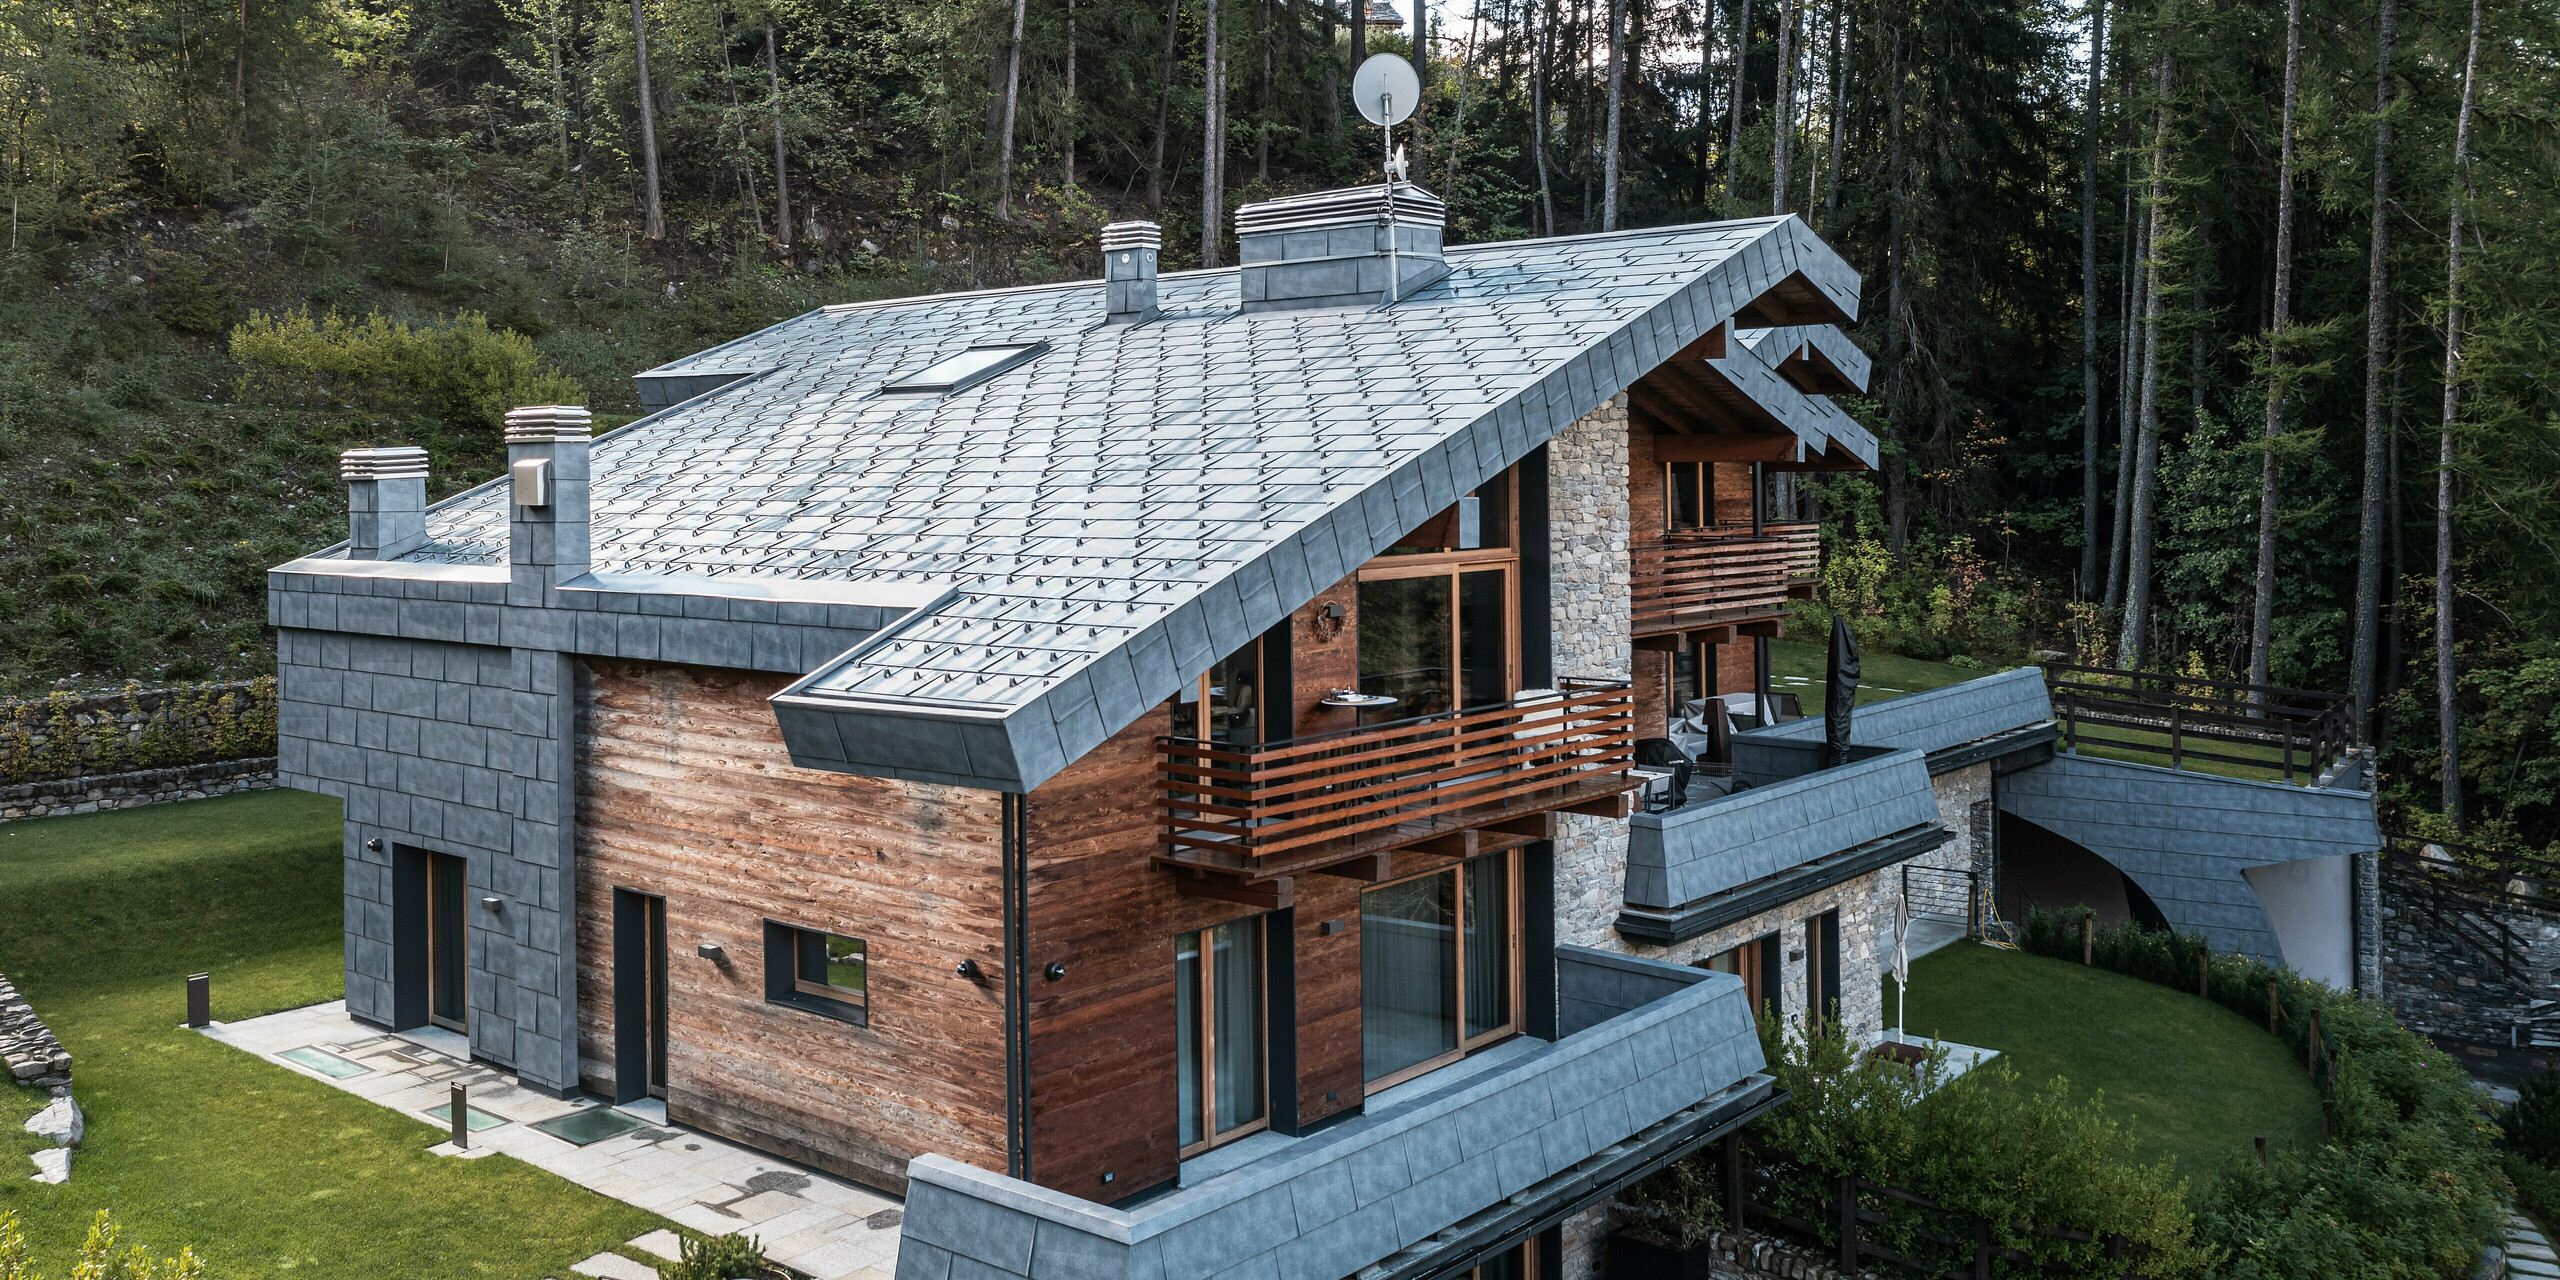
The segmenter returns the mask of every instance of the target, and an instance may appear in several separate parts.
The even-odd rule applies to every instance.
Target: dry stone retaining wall
[[[15,1084],[28,1087],[48,1088],[67,1087],[71,1084],[72,1057],[4,976],[0,976],[0,1061]]]
[[[0,822],[88,813],[273,788],[277,785],[275,757],[264,757],[23,784],[0,787]]]
[[[276,682],[270,677],[228,684],[208,684],[146,690],[134,684],[117,691],[83,695],[59,693],[43,698],[0,701],[0,786],[89,778],[275,755]]]

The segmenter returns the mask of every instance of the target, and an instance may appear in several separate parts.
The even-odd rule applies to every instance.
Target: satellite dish
[[[1414,68],[1403,58],[1392,53],[1379,53],[1368,57],[1356,71],[1352,83],[1352,96],[1362,116],[1374,125],[1391,126],[1409,119],[1419,104],[1420,80]]]

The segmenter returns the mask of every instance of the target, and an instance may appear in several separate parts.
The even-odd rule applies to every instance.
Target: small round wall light
[[[1052,961],[1044,969],[1044,977],[1051,982],[1061,981],[1066,975],[1066,968],[1062,962]]]
[[[955,972],[963,978],[973,982],[980,982],[984,980],[981,969],[974,959],[964,959],[955,966]]]
[[[383,848],[383,841],[379,838],[370,838],[365,841],[365,848],[371,852],[381,852]]]

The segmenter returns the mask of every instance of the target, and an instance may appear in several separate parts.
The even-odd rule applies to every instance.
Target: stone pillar
[[[341,477],[347,484],[350,529],[348,560],[391,560],[426,543],[424,518],[428,455],[416,446],[346,450],[340,455]]]
[[[1553,672],[1557,678],[1629,678],[1632,662],[1626,397],[1620,394],[1558,434],[1549,444],[1549,517]],[[1622,951],[1629,950],[1612,927],[1623,901],[1627,836],[1625,823],[1597,816],[1559,814],[1555,856],[1556,942]]]
[[[2381,999],[2385,995],[2381,974],[2382,913],[2378,851],[2352,855],[2354,898],[2352,905],[2352,932],[2354,947],[2354,982],[2358,993],[2369,999]]]
[[[530,607],[548,606],[552,588],[589,570],[589,464],[592,417],[586,408],[571,406],[527,406],[508,411],[506,433],[511,491],[509,604]]]

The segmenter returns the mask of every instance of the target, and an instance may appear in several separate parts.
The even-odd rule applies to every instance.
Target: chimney
[[[1101,233],[1106,289],[1106,324],[1138,323],[1158,315],[1157,288],[1161,227],[1152,221],[1132,221],[1105,225]]]
[[[1391,221],[1386,185],[1305,194],[1240,206],[1235,214],[1239,248],[1241,309],[1247,313],[1276,310],[1375,306],[1408,296],[1449,273],[1440,251],[1446,206],[1423,188],[1403,182],[1394,184]]]
[[[588,483],[592,416],[586,408],[574,406],[526,406],[507,412],[505,435],[509,466],[511,604],[537,606],[548,604],[550,590],[589,571]]]
[[[350,526],[348,560],[389,560],[416,549],[426,541],[424,519],[428,455],[421,447],[346,450],[341,456],[341,478],[347,483]]]

